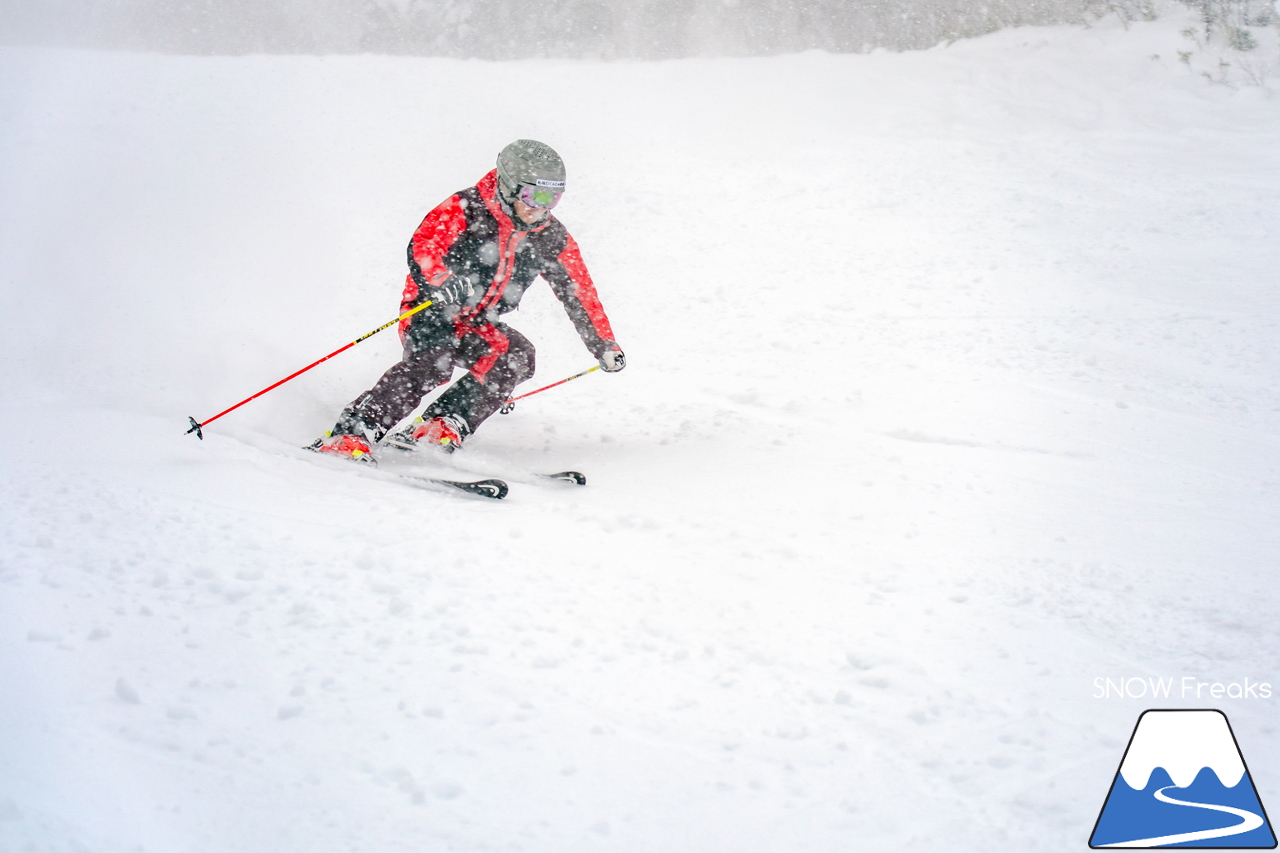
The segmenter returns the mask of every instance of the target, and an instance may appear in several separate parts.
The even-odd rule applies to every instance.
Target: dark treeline
[[[484,58],[579,57],[614,59],[655,59],[694,56],[764,55],[818,49],[836,52],[862,52],[878,47],[896,50],[922,48],[1011,26],[1085,22],[1100,15],[1117,14],[1128,19],[1154,17],[1152,0],[634,0],[624,3],[605,0],[0,0],[0,42],[56,44],[200,54],[291,53],[382,53]]]

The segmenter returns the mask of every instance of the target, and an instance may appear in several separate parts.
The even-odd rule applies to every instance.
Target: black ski
[[[533,478],[539,481],[547,481],[565,483],[580,486],[586,486],[586,476],[580,472],[569,470],[553,473],[526,472],[523,476]],[[415,444],[397,441],[398,434],[394,434],[383,441],[381,447],[398,452],[394,455],[404,454],[403,458],[414,458],[425,451]],[[460,454],[451,453],[441,453],[436,461],[444,464],[458,463]],[[453,486],[454,481],[440,481]],[[481,482],[503,482],[497,479],[496,481],[479,481]],[[460,467],[455,464],[452,467]]]
[[[549,474],[540,474],[536,475],[541,479],[572,484],[573,485],[582,486],[586,486],[586,478],[582,473],[570,470]]]
[[[480,497],[497,500],[505,498],[509,490],[508,484],[503,480],[494,478],[472,481],[457,481],[397,473],[392,475],[413,484],[434,487],[445,487]]]
[[[468,494],[488,499],[499,500],[505,498],[509,491],[508,483],[500,479],[490,478],[473,481],[458,481],[419,475],[392,470],[379,470],[376,458],[370,455],[350,460],[374,476],[393,477],[408,484],[424,488],[456,490]],[[305,449],[316,452],[319,441]]]

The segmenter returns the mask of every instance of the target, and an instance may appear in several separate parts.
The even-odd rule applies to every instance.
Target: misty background
[[[753,56],[819,49],[839,53],[917,49],[1014,26],[1083,23],[1113,14],[1127,20],[1153,19],[1159,11],[1154,0],[812,0],[637,0],[621,4],[601,0],[186,0],[0,0],[0,44],[69,46],[191,54],[301,53],[306,54],[374,53],[493,59],[557,58],[658,59],[698,56]],[[1207,19],[1265,26],[1276,16],[1272,0],[1194,0]]]

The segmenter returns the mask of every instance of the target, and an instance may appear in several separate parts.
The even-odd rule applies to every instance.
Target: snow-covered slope
[[[0,336],[4,510],[0,533],[0,849],[116,851],[1054,850],[1083,846],[1143,701],[1093,699],[1098,676],[1278,681],[1275,568],[1280,554],[1280,103],[1268,88],[1212,86],[1178,61],[1180,20],[1143,25],[1019,30],[916,54],[603,64],[374,58],[191,58],[33,50],[0,51]],[[387,332],[190,437],[183,430],[395,315],[408,236],[429,207],[483,175],[500,146],[521,135],[549,141],[569,160],[570,191],[558,212],[582,245],[630,363],[532,398],[484,427],[458,464],[518,481],[502,504],[428,493],[299,452],[398,355]],[[539,344],[539,381],[553,381],[592,364],[545,287],[511,321]],[[1223,700],[1265,804],[1280,792],[1274,700]],[[581,490],[518,482],[519,471],[572,467],[590,476]]]

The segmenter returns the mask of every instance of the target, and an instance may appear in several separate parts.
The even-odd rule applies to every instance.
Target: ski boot
[[[310,445],[308,449],[321,453],[342,457],[369,464],[376,464],[369,441],[360,436],[343,434],[337,435],[326,433],[326,435],[318,439]]]
[[[446,414],[424,420],[420,417],[416,418],[410,426],[389,436],[386,443],[399,449],[411,450],[420,445],[436,447],[450,453],[461,448],[467,431],[461,420],[455,416]]]
[[[373,447],[377,439],[376,434],[360,416],[351,411],[344,411],[333,428],[307,447],[311,450],[321,453],[350,459],[368,464],[377,464],[373,453]]]

